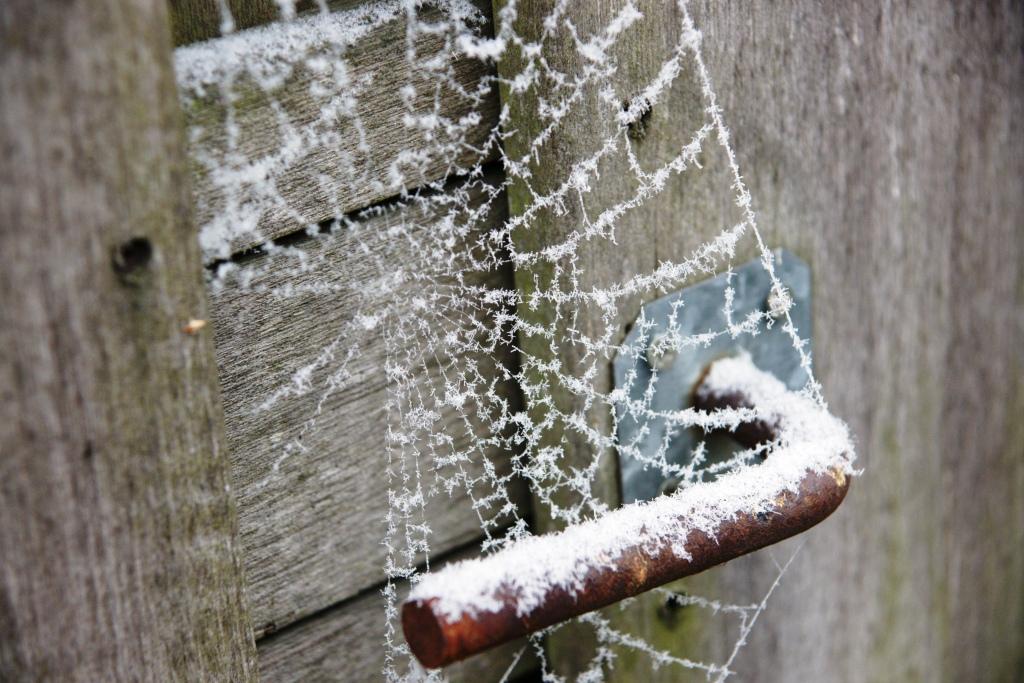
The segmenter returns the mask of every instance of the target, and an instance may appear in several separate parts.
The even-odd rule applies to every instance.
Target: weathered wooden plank
[[[1019,190],[1024,171],[1024,14],[1020,5],[996,2],[941,6],[921,2],[859,6],[790,2],[743,8],[707,3],[696,18],[708,37],[704,49],[735,134],[735,144],[770,241],[797,248],[815,269],[815,364],[834,412],[847,418],[858,439],[863,476],[831,525],[811,534],[737,665],[742,680],[767,681],[827,677],[839,681],[970,680],[1011,681],[1019,678],[1024,647],[1024,452],[1021,438],[1024,296],[1024,199]],[[723,578],[736,586],[772,571],[766,562]]]
[[[402,11],[378,26],[357,8],[325,15],[316,14],[176,50],[176,66],[191,137],[190,146],[201,243],[207,260],[224,257],[274,238],[330,220],[412,189],[443,179],[495,156],[497,148],[487,142],[497,116],[497,93],[482,82],[490,70],[483,62],[454,56],[445,45],[445,37],[436,33],[419,33],[413,42],[419,64],[442,56],[455,86],[440,87],[436,72],[410,66],[405,47],[408,21]],[[268,91],[247,75],[234,79],[230,94],[201,76],[226,55],[246,55],[257,64],[280,46],[280,31],[297,30],[290,43],[308,41],[309,56],[321,56],[324,64],[315,72],[289,48],[289,61],[296,65],[284,82]],[[350,48],[316,40],[318,33],[301,22],[315,22],[354,27],[369,23],[373,27]],[[407,122],[408,114],[435,115],[460,130],[460,134]],[[336,97],[341,80],[354,105],[350,108]],[[437,9],[424,9],[421,20],[438,20]],[[406,102],[402,92],[411,85],[416,95]]]
[[[258,650],[261,675],[266,679],[281,683],[379,681],[384,667],[384,651],[381,645],[386,623],[384,599],[378,588],[361,594],[350,601],[303,621],[260,641]],[[444,678],[452,683],[489,681],[514,680],[539,668],[539,662],[533,649],[524,638],[444,669]],[[463,559],[472,555],[464,551],[456,554],[451,560]],[[399,673],[404,673],[405,662],[393,663]],[[396,643],[404,643],[400,627],[395,634]],[[404,583],[399,591],[399,598],[404,599],[407,589]]]
[[[390,325],[431,319],[438,330],[456,330],[455,319],[432,318],[435,312],[415,308],[411,293],[427,295],[444,283],[408,281],[396,287],[390,278],[416,264],[417,250],[426,246],[436,215],[421,207],[377,210],[360,223],[297,245],[294,261],[281,255],[246,262],[246,288],[234,277],[211,293],[219,364],[235,486],[237,490],[248,591],[258,635],[336,603],[383,580],[385,515],[389,508],[386,446],[388,386],[387,361],[406,362],[405,353],[419,353],[415,339],[389,341]],[[463,487],[450,498],[442,491],[428,498],[425,514],[433,530],[429,543],[435,553],[475,540],[483,533]],[[449,408],[435,427],[455,439],[455,449],[464,449],[474,440],[456,411]],[[455,372],[478,368],[484,377],[500,379],[509,358],[456,358]],[[413,380],[422,392],[444,392],[444,379],[436,360],[427,360]],[[467,273],[466,283],[510,287],[510,272]],[[364,330],[353,323],[357,316],[385,313],[384,322]],[[499,224],[505,214],[504,201],[498,201],[480,230]],[[467,477],[481,476],[485,453],[477,453],[466,467]],[[510,453],[490,453],[499,473],[510,472]],[[426,453],[420,465],[428,484],[435,479],[434,466]],[[507,378],[499,383],[513,405],[517,399]],[[458,465],[440,469],[442,475],[451,476]]]
[[[967,7],[834,5],[797,1],[782,3],[694,3],[694,15],[713,79],[768,242],[795,250],[814,268],[814,362],[833,410],[851,423],[866,472],[833,520],[773,552],[781,560],[806,543],[733,666],[741,680],[1013,680],[1019,673],[1024,641],[1019,625],[1024,617],[1024,458],[1020,430],[1022,353],[1024,202],[1019,191],[1024,145],[1020,127],[1024,90],[1021,8],[995,2]],[[623,280],[676,258],[736,221],[722,159],[708,143],[699,175],[688,175],[617,222],[616,245],[597,240],[581,244],[581,290]],[[656,595],[626,610],[605,613],[612,623],[674,653],[725,661],[738,634],[733,626],[702,625],[703,613],[686,607],[684,619],[665,619]],[[674,4],[643,2],[644,20],[620,38],[622,65],[611,84],[624,101],[642,89],[669,55],[680,19]],[[656,103],[633,148],[648,171],[677,150],[705,106],[689,62],[665,102]],[[530,184],[541,193],[562,181],[573,164],[615,132],[613,114],[586,100],[564,123],[557,154],[540,159]],[[685,586],[725,597],[763,595],[778,571],[767,553],[720,568]],[[590,218],[630,191],[616,186],[631,174],[617,154],[604,162],[584,201]],[[685,680],[687,672],[674,666],[652,671],[649,656],[617,647],[614,680]],[[538,216],[538,229],[519,234],[516,245],[526,249],[560,241],[584,213],[572,204],[566,217]],[[593,651],[582,638],[551,644],[558,673],[577,672]],[[511,97],[512,124],[529,138],[544,124],[531,118],[537,102]],[[607,25],[611,11],[595,4],[572,13],[581,36]],[[519,33],[534,36],[551,3],[529,2],[519,7]],[[581,60],[573,45],[550,40],[551,63],[575,73]],[[594,452],[566,439],[568,464],[590,463]],[[512,214],[520,214],[532,197],[518,185],[509,191]],[[529,293],[536,272],[544,285],[557,274],[539,267],[516,280]],[[601,328],[597,312],[582,310],[575,326],[585,332]],[[614,322],[623,326],[637,314],[637,301],[623,303]],[[560,360],[579,375],[581,355],[566,347]],[[615,496],[609,467],[596,486],[611,501]],[[527,353],[546,357],[544,347],[525,341]],[[539,321],[555,320],[553,309],[536,313]],[[510,155],[524,152],[509,139]]]
[[[0,677],[7,681],[256,680],[255,652],[245,604],[211,338],[181,331],[188,319],[206,317],[206,304],[187,182],[187,169],[164,1],[132,2],[7,2],[0,10],[0,348],[0,443]]]
[[[609,209],[647,192],[630,166],[627,150],[632,150],[644,171],[651,173],[673,161],[694,138],[706,119],[692,56],[681,59],[682,74],[633,130],[625,129],[617,118],[619,111],[604,102],[599,89],[611,84],[619,102],[627,103],[656,78],[682,39],[682,18],[675,3],[637,2],[645,17],[619,36],[613,51],[620,65],[613,77],[591,79],[559,125],[558,132],[529,159],[529,185],[516,181],[509,189],[510,213],[520,217],[538,198],[553,193],[568,180],[576,164],[591,158],[600,159],[583,194],[569,193],[564,206],[536,211],[529,222],[512,235],[519,252],[535,252],[567,240]],[[664,187],[614,220],[614,241],[606,234],[577,242],[572,252],[578,267],[565,256],[555,263],[543,260],[517,270],[516,283],[527,301],[539,290],[584,291],[609,288],[655,271],[663,261],[683,262],[712,237],[741,222],[724,153],[708,137],[696,162],[687,164],[683,172],[670,173]],[[602,305],[572,303],[519,308],[519,316],[554,330],[561,341],[554,347],[538,334],[521,339],[526,380],[543,399],[529,408],[536,424],[544,420],[548,396],[563,414],[584,414],[588,426],[606,435],[613,432],[608,406],[597,400],[587,409],[589,397],[570,388],[551,371],[582,378],[594,363],[599,363],[591,381],[596,393],[611,391],[610,359],[596,360],[584,343],[618,344],[637,316],[642,303],[665,293],[654,288],[617,299],[610,322]],[[644,596],[626,608],[613,607],[603,611],[612,628],[639,635],[655,646],[683,657],[706,658],[708,625],[692,610],[666,624],[657,615],[665,600],[661,593]],[[617,463],[612,449],[599,450],[578,430],[559,420],[542,435],[540,446],[561,449],[561,468],[583,471],[597,463],[590,493],[614,507],[619,501]],[[505,141],[511,159],[526,159],[531,143],[550,122],[538,118],[539,98],[569,98],[554,78],[525,94],[501,95],[511,110],[510,128],[521,132]],[[548,651],[555,671],[564,675],[590,668],[598,646],[591,625],[569,625],[549,638]],[[613,680],[673,681],[688,673],[672,666],[653,670],[648,656],[624,647],[613,647],[618,659],[608,674]],[[565,27],[545,41],[544,57],[550,68],[570,74],[582,73],[588,62]],[[622,7],[582,3],[573,10],[572,21],[582,37],[601,33]],[[519,5],[516,33],[534,41],[544,33],[543,19],[552,12],[552,2],[538,0]],[[706,574],[673,585],[676,589],[708,594],[716,587]],[[560,527],[562,522],[549,517],[547,504],[534,502],[534,517],[541,532]],[[514,53],[497,68],[508,79],[524,67]],[[577,492],[561,490],[553,498],[559,506],[571,507],[581,499]],[[753,255],[753,244],[748,241],[738,259]],[[601,151],[610,139],[616,139],[616,149]],[[679,288],[693,280],[678,279]]]

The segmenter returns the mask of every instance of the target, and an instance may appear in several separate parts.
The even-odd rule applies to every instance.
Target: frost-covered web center
[[[810,378],[810,353],[789,316],[786,289],[774,274],[772,253],[762,239],[701,49],[701,37],[684,0],[674,8],[678,24],[649,79],[619,92],[621,43],[649,19],[633,1],[623,1],[595,31],[577,27],[575,2],[556,0],[544,17],[530,17],[517,0],[507,0],[491,18],[489,2],[399,0],[314,6],[281,1],[281,22],[238,32],[223,2],[222,38],[177,49],[176,66],[182,103],[194,115],[188,129],[194,168],[204,190],[198,193],[201,245],[211,267],[213,285],[279,297],[320,297],[353,310],[312,358],[261,399],[255,415],[267,414],[294,396],[316,396],[297,437],[276,447],[276,457],[254,486],[266,486],[292,461],[306,455],[305,435],[315,431],[334,394],[364,379],[355,368],[376,357],[388,388],[386,449],[365,457],[388,481],[388,511],[381,528],[386,557],[387,630],[380,634],[389,680],[441,677],[419,669],[399,636],[397,608],[406,579],[414,583],[431,570],[433,527],[425,509],[433,498],[462,494],[479,526],[484,554],[531,537],[530,518],[575,525],[608,514],[609,503],[598,495],[603,455],[620,450],[611,418],[618,408],[665,420],[675,429],[735,424],[743,415],[725,410],[710,420],[694,411],[657,412],[651,405],[655,382],[642,403],[628,403],[629,390],[607,386],[608,366],[617,354],[642,353],[622,344],[621,312],[640,301],[678,289],[701,275],[728,271],[743,246],[760,257],[777,293],[770,312],[735,316],[731,287],[721,303],[727,325],[698,335],[674,335],[662,341],[679,354],[722,336],[758,335],[766,326],[781,325]],[[718,157],[719,188],[731,201],[716,234],[643,271],[595,283],[586,256],[597,245],[615,249],[637,212],[698,178],[711,157]],[[676,666],[724,679],[768,597],[739,605],[698,596],[674,599],[736,623],[734,647],[723,662],[698,661],[662,650],[616,627],[603,612],[582,617],[599,646],[583,679],[597,680],[623,648],[646,655],[652,666]],[[694,125],[680,126],[674,148],[653,162],[639,151],[646,117],[688,87],[698,103]],[[668,461],[665,446],[658,453],[629,453],[696,492],[705,474],[724,467],[703,462],[703,445],[685,465]],[[304,277],[332,267],[328,250],[315,253],[293,238],[303,232],[316,241],[344,243],[352,273],[332,280]],[[578,158],[563,159],[561,141],[585,134],[580,119],[585,107],[597,108],[605,130]],[[611,162],[629,170],[618,195],[596,202],[594,189]],[[742,451],[725,465],[742,475],[757,459]],[[819,385],[811,378],[803,400],[823,405]],[[529,645],[555,680],[538,635]],[[529,129],[513,101],[534,103]],[[553,178],[538,179],[539,169],[563,169]],[[536,25],[528,36],[516,31],[524,20]],[[258,245],[260,258],[238,257]]]

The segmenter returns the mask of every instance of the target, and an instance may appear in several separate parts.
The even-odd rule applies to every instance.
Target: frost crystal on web
[[[316,301],[327,327],[318,345],[275,386],[265,387],[240,420],[253,424],[313,396],[286,435],[260,432],[275,456],[246,486],[263,491],[309,454],[310,437],[322,429],[337,396],[382,383],[388,396],[379,418],[383,450],[362,453],[363,463],[333,463],[332,468],[365,467],[387,481],[386,514],[378,526],[384,559],[386,624],[380,640],[388,680],[442,679],[416,665],[400,635],[397,606],[409,587],[423,591],[440,558],[430,544],[440,531],[427,509],[436,498],[456,500],[477,527],[481,554],[516,545],[541,548],[543,541],[529,540],[541,523],[551,530],[615,514],[608,464],[619,450],[613,417],[618,409],[650,415],[653,381],[644,403],[627,405],[629,392],[609,385],[609,366],[616,355],[646,353],[624,344],[624,321],[636,318],[639,304],[713,273],[731,272],[734,258],[747,253],[760,258],[775,292],[766,312],[736,318],[731,287],[721,301],[727,325],[694,335],[670,334],[656,341],[665,353],[682,354],[717,337],[755,335],[765,326],[781,325],[810,380],[799,398],[812,406],[824,406],[805,341],[791,319],[789,294],[775,275],[701,49],[702,37],[686,4],[621,2],[592,24],[598,13],[585,1],[551,0],[543,17],[517,0],[496,3],[463,0],[294,3],[280,0],[280,21],[240,31],[222,2],[222,37],[177,48],[175,67],[188,130],[201,242],[214,292],[229,290],[238,307],[284,300]],[[726,678],[768,595],[701,597],[664,591],[670,602],[734,624],[732,643],[718,663],[664,650],[623,629],[612,608],[578,619],[597,645],[581,680],[598,680],[625,650],[647,657],[651,667],[679,666],[716,680]],[[714,505],[701,497],[705,480],[731,468],[714,485],[726,493],[732,477],[758,477],[751,452],[712,464],[701,443],[685,466],[667,461],[664,452],[643,455],[645,465],[678,482],[684,493],[710,512],[704,532],[751,500],[719,494]],[[733,426],[747,415],[684,410],[658,415],[676,429]],[[657,207],[671,200],[675,246],[666,251],[637,237]],[[539,658],[548,680],[560,680],[541,643],[552,627],[510,656],[508,672],[528,652]],[[653,34],[665,44],[644,44],[657,59],[639,72],[623,58]],[[466,563],[458,588],[488,582]],[[787,485],[803,465],[764,484],[769,493]],[[566,566],[562,575],[529,579],[571,582],[579,567]],[[829,424],[828,438],[841,441],[846,431]],[[806,466],[821,469],[837,465],[807,457]],[[622,534],[636,535],[626,512]]]

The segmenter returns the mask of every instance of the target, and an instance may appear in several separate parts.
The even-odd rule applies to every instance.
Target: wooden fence
[[[224,113],[214,100],[181,112],[172,69],[173,48],[216,35],[220,19],[215,0],[34,2],[13,0],[0,9],[0,506],[0,680],[209,680],[244,681],[377,680],[383,663],[382,525],[387,506],[386,481],[364,465],[364,453],[384,450],[384,351],[364,354],[350,370],[356,380],[330,397],[302,459],[268,483],[259,475],[276,456],[270,435],[296,436],[315,398],[283,397],[270,415],[253,408],[328,342],[325,330],[353,314],[344,296],[277,299],[227,287],[206,293],[195,226],[223,201],[189,157],[182,124],[202,122],[209,134],[192,145],[221,146]],[[1024,669],[1024,15],[1019,4],[758,2],[693,2],[706,53],[766,237],[804,257],[814,268],[815,369],[833,409],[856,433],[864,475],[834,519],[795,543],[806,543],[737,664],[740,680],[1016,680]],[[623,278],[683,254],[720,230],[725,209],[699,181],[682,193],[666,193],[623,219],[615,252],[599,244],[586,254],[593,278]],[[377,27],[351,55],[351,68],[380,82],[366,136],[382,150],[426,144],[403,130],[388,83],[403,83],[402,22]],[[692,614],[665,620],[659,597],[649,596],[607,616],[661,647],[723,654],[728,640]],[[622,46],[633,54],[611,84],[626,97],[651,78],[679,23],[675,4],[644,0],[645,32]],[[638,147],[649,161],[664,155],[672,136],[703,112],[696,81],[653,109]],[[263,284],[367,278],[344,235],[295,243],[331,267],[297,276],[269,268]],[[435,558],[469,554],[481,535],[476,520],[439,498],[428,505]],[[307,186],[281,189],[307,215],[327,220],[390,199],[366,187],[351,187],[331,205]],[[762,583],[776,569],[760,554],[681,583],[695,591]],[[238,124],[255,151],[277,145],[265,103],[254,96],[238,111]],[[594,646],[577,634],[550,641],[549,653],[559,672],[578,671]],[[510,661],[513,646],[459,665],[456,680],[496,680]],[[609,676],[615,680],[680,680],[624,649]],[[274,18],[275,2],[231,2],[241,31]],[[309,86],[300,73],[276,95],[290,114],[302,118]],[[582,106],[565,125],[581,142],[610,124]],[[581,31],[608,23],[605,3],[582,3],[575,20]],[[529,35],[551,0],[523,0],[519,33]],[[599,490],[613,504],[618,498],[613,455],[607,455]],[[528,287],[534,273],[504,272],[491,285]],[[270,217],[267,229],[274,238],[300,230],[286,216]],[[480,80],[484,67],[469,60],[456,71],[468,86]],[[531,101],[511,102],[514,121],[528,129]],[[409,214],[364,219],[428,225],[429,216]],[[623,329],[639,310],[639,298],[621,307]],[[379,257],[403,261],[380,232]],[[536,168],[540,187],[567,170]],[[513,213],[527,198],[514,184],[507,199]],[[479,133],[496,125],[497,93]],[[213,324],[191,335],[182,328],[192,318]],[[540,234],[554,242],[563,228],[552,222]],[[527,656],[518,671],[528,677],[538,664]],[[565,136],[565,159],[574,159],[574,137]],[[603,209],[599,186],[587,211]]]

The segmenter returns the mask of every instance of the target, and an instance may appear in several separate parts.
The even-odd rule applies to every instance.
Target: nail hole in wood
[[[128,276],[146,267],[152,259],[153,249],[150,241],[143,237],[134,237],[124,242],[116,248],[113,258],[113,266],[116,272],[123,276]]]
[[[677,625],[681,616],[681,612],[690,605],[687,601],[688,595],[684,592],[679,591],[670,593],[658,608],[657,613],[658,617],[666,626],[673,627]]]
[[[629,116],[630,121],[627,125],[627,133],[633,139],[638,141],[643,139],[646,135],[648,127],[650,124],[653,107],[652,103],[645,97],[636,97],[622,102],[622,108]]]

